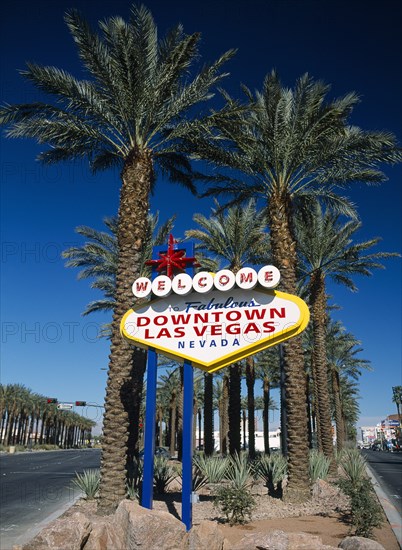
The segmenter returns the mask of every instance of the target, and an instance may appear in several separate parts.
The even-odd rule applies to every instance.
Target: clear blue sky
[[[108,357],[108,342],[96,339],[100,325],[109,319],[105,314],[82,318],[80,314],[86,304],[98,296],[85,281],[77,281],[75,271],[65,268],[59,254],[67,247],[81,242],[73,230],[78,224],[103,229],[102,217],[117,213],[119,174],[111,171],[91,176],[85,164],[65,164],[46,169],[34,160],[40,148],[32,140],[1,140],[2,237],[1,321],[2,335],[1,379],[3,383],[23,383],[35,391],[67,401],[80,400],[103,403]],[[365,129],[389,129],[401,137],[402,58],[401,27],[401,2],[385,0],[381,3],[358,0],[349,1],[273,0],[170,1],[152,0],[145,4],[152,10],[161,34],[181,20],[187,33],[201,31],[203,36],[201,51],[204,60],[213,60],[229,48],[239,48],[238,53],[228,66],[231,74],[224,86],[234,95],[239,94],[239,83],[243,82],[253,89],[260,87],[265,74],[275,67],[289,87],[304,71],[333,85],[331,95],[336,96],[355,90],[363,100],[351,119]],[[361,425],[369,425],[396,411],[391,399],[393,385],[402,384],[401,365],[401,260],[386,260],[386,270],[377,271],[370,279],[355,279],[360,291],[354,294],[339,287],[330,288],[335,302],[343,308],[334,314],[362,343],[364,358],[371,361],[374,372],[364,373],[361,379]],[[114,14],[128,17],[130,3],[125,1],[41,0],[34,2],[16,0],[2,8],[1,27],[1,102],[17,103],[35,101],[39,96],[17,73],[28,60],[65,69],[82,77],[74,45],[63,20],[63,12],[76,6],[94,26],[97,20]],[[401,251],[401,167],[386,170],[390,180],[379,187],[356,186],[348,195],[357,203],[363,225],[359,240],[382,236],[381,251]],[[193,212],[209,213],[211,201],[195,198],[180,188],[159,182],[151,207],[160,210],[162,219],[177,213],[175,235],[182,236],[185,229],[193,226]]]

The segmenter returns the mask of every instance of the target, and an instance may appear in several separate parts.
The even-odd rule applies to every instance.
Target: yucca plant
[[[177,472],[172,466],[168,464],[168,460],[165,458],[157,455],[154,459],[154,481],[156,492],[159,494],[164,494],[169,483],[174,480],[177,476]]]
[[[344,449],[340,456],[340,465],[345,479],[348,484],[354,487],[358,487],[365,483],[367,479],[366,468],[366,462],[365,460],[357,449]]]
[[[229,460],[226,458],[206,457],[205,455],[200,455],[193,458],[193,462],[194,466],[204,474],[210,484],[220,483],[224,478],[229,465]]]
[[[138,501],[139,501],[139,493],[138,489],[136,489],[134,482],[134,480],[130,481],[132,482],[127,482],[126,486],[127,490],[127,497],[129,500]]]
[[[225,477],[230,481],[232,486],[239,489],[247,488],[252,482],[252,466],[248,459],[248,455],[245,453],[236,453],[229,457],[229,462]]]
[[[254,469],[258,477],[264,480],[265,485],[268,489],[268,494],[273,497],[277,498],[281,498],[283,493],[282,483],[287,473],[287,461],[285,457],[279,453],[261,456],[259,460],[255,464]]]
[[[144,465],[142,461],[134,457],[128,472],[129,474],[126,487],[127,489],[128,498],[133,499],[138,499],[139,494],[140,494],[142,479],[144,471]]]
[[[327,457],[321,452],[314,449],[310,451],[309,458],[309,469],[310,479],[313,483],[318,479],[325,480],[328,476],[329,470],[331,463],[331,459]]]
[[[76,476],[72,483],[77,487],[84,493],[87,500],[93,500],[97,495],[99,490],[100,478],[100,469],[87,469],[89,470],[84,470],[82,474],[76,472]]]

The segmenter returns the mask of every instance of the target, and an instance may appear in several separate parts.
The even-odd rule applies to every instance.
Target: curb
[[[402,517],[397,510],[390,500],[385,492],[382,488],[374,472],[366,462],[366,470],[372,483],[374,489],[382,507],[387,518],[393,530],[399,545],[402,550]]]

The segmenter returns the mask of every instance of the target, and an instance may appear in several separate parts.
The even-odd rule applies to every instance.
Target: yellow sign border
[[[310,313],[307,305],[302,299],[297,296],[279,291],[258,288],[259,292],[290,301],[296,304],[300,311],[300,316],[298,321],[292,327],[285,329],[274,335],[269,336],[247,346],[236,352],[232,352],[221,357],[218,361],[208,362],[198,362],[188,355],[183,353],[173,353],[172,351],[157,345],[152,345],[147,341],[142,340],[129,335],[125,329],[125,322],[128,316],[146,305],[151,305],[159,301],[158,299],[140,305],[127,311],[124,315],[120,323],[120,332],[122,336],[131,342],[134,342],[138,347],[147,349],[153,348],[159,351],[164,355],[180,362],[186,360],[190,362],[193,366],[201,369],[209,373],[212,373],[231,364],[235,363],[245,358],[282,342],[301,333],[307,327],[310,317]]]

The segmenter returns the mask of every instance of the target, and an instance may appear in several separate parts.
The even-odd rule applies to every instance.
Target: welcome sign
[[[180,290],[184,285],[183,275],[166,288],[166,280],[160,279],[158,283],[153,282],[153,290],[163,289],[163,294],[174,292],[130,310],[124,316],[121,322],[121,332],[123,336],[140,347],[150,347],[170,357],[191,361],[193,365],[209,372],[214,372],[228,365],[299,334],[306,328],[309,320],[309,310],[304,301],[296,296],[266,288],[279,282],[279,271],[272,266],[265,266],[258,274],[250,268],[245,268],[242,274],[231,277],[227,269],[214,275],[204,272],[198,273],[192,283],[186,282],[186,295]],[[144,293],[144,278],[133,283],[133,292]],[[276,277],[270,278],[265,274],[273,272]],[[222,285],[225,290],[218,290]]]

